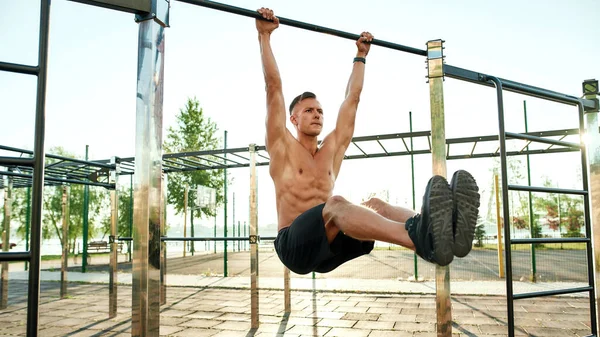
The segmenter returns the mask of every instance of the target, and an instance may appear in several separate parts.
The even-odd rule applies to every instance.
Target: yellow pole
[[[498,254],[499,276],[500,278],[504,278],[504,262],[502,246],[502,223],[501,219],[499,193],[500,193],[499,188],[499,179],[497,173],[495,176],[495,190],[496,204],[497,226],[497,235],[498,241],[497,239]]]

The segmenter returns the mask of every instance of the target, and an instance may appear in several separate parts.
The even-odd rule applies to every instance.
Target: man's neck
[[[298,136],[298,140],[303,147],[313,156],[317,153],[318,149],[318,141],[316,136],[311,136],[300,134]]]

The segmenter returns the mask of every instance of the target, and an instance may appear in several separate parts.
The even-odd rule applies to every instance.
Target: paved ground
[[[293,291],[292,296],[292,313],[288,316],[283,313],[283,295],[282,291],[260,290],[260,329],[250,330],[250,295],[248,290],[220,289],[189,287],[169,287],[166,304],[161,308],[160,335],[165,336],[338,336],[348,337],[357,336],[379,337],[386,336],[436,336],[435,300],[432,295],[407,295],[340,293],[307,291]],[[40,307],[40,336],[131,336],[131,286],[119,286],[118,295],[120,299],[117,318],[108,319],[108,290],[105,285],[93,284],[69,284],[69,298],[59,300],[59,282],[42,282],[42,297]],[[589,303],[587,298],[563,297],[552,297],[515,301],[516,336],[582,336],[590,334]],[[466,296],[458,295],[453,297],[453,336],[498,336],[507,335],[507,319],[505,298],[500,296]],[[9,308],[0,311],[0,336],[25,336],[27,283],[21,281],[10,281]]]

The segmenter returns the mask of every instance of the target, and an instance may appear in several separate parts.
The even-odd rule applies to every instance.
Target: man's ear
[[[297,121],[296,117],[294,113],[293,112],[290,116],[290,120],[293,125],[297,126]]]

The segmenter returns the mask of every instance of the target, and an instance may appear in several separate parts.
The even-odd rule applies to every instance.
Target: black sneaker
[[[416,253],[425,260],[443,266],[447,265],[452,262],[454,255],[452,250],[453,242],[452,212],[454,207],[451,191],[445,178],[441,176],[433,176],[429,181],[423,199],[423,204],[421,210],[421,214],[417,214],[406,221],[405,227],[409,235],[415,246]]]
[[[469,172],[462,170],[454,172],[450,185],[452,191],[454,203],[453,216],[453,226],[454,238],[452,248],[453,252],[456,257],[464,257],[471,251],[478,217],[480,202],[480,195],[478,192],[479,189],[473,176]]]

